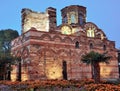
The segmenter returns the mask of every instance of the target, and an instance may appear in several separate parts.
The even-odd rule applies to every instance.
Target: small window
[[[93,49],[93,45],[94,44],[90,43],[90,49]]]
[[[64,17],[63,19],[63,23],[67,23],[67,17]]]
[[[103,45],[103,49],[105,52],[106,48],[106,45]]]
[[[94,30],[91,28],[90,27],[87,31],[87,37],[95,37]]]
[[[79,48],[79,43],[80,42],[76,41],[75,46],[75,48]]]
[[[75,21],[76,23],[75,14],[71,14],[71,23],[75,23]]]
[[[81,14],[79,18],[80,25],[84,24],[83,23],[83,16]]]

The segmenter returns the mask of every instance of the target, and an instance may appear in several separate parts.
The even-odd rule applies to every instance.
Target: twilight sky
[[[78,5],[85,6],[87,9],[87,22],[91,22],[95,23],[98,27],[104,31],[108,39],[116,42],[116,48],[120,48],[120,22],[119,24],[120,18],[120,0],[1,0],[0,5],[0,30],[3,29],[8,29],[8,28],[16,30],[21,34],[21,9],[24,8],[28,8],[34,11],[41,12],[45,12],[46,8],[51,7],[53,7],[57,9],[57,25],[61,24],[61,14],[60,10],[66,6],[73,5]]]

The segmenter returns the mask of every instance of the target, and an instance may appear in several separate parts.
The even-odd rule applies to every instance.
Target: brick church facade
[[[92,22],[87,22],[86,19],[86,7],[81,6],[77,5],[73,5],[65,7],[61,10],[62,20],[62,24],[58,26],[57,27],[56,13],[56,9],[51,7],[47,8],[45,12],[36,12],[29,9],[22,9],[21,13],[22,15],[22,33],[19,37],[12,41],[12,50],[11,50],[13,55],[21,57],[21,79],[22,81],[26,80],[51,79],[77,79],[92,78],[91,70],[91,66],[90,65],[88,66],[80,61],[82,55],[87,53],[91,51],[96,51],[100,53],[108,52],[108,55],[112,56],[112,59],[110,59],[110,64],[106,64],[102,63],[100,65],[100,71],[101,79],[104,78],[119,78],[118,69],[117,50],[115,47],[115,42],[107,39],[106,35],[105,34],[97,25]],[[13,70],[11,75],[12,79],[12,80],[16,80],[18,76],[19,68],[18,64],[14,65],[13,66]]]

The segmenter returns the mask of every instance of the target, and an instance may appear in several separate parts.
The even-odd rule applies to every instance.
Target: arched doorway
[[[67,80],[67,65],[66,61],[63,61],[63,67],[62,65],[63,69],[62,73],[63,75],[63,79],[66,80]]]

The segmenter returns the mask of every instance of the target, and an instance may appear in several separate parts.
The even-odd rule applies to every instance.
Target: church
[[[21,72],[21,80],[23,81],[27,80],[56,79],[65,79],[69,80],[72,79],[79,80],[87,78],[92,78],[91,65],[85,65],[87,64],[81,62],[81,56],[91,51],[95,51],[101,53],[108,52],[108,55],[112,56],[112,57],[109,64],[101,63],[100,64],[100,75],[101,79],[108,79],[119,78],[118,62],[117,55],[117,50],[115,47],[115,41],[112,41],[108,39],[103,30],[98,27],[95,23],[86,21],[87,12],[86,7],[78,5],[70,5],[72,6],[67,6],[62,9],[61,8],[62,24],[58,25],[57,26],[56,9],[52,7],[48,7],[45,12],[37,12],[27,8],[22,9],[21,14],[22,20],[21,18],[22,33],[19,37],[13,40],[11,44],[12,46],[12,54],[18,57],[22,57],[20,63],[21,67],[20,69],[18,63],[17,63],[11,67],[13,67],[13,71],[11,73],[12,80],[14,81],[19,78],[17,78],[20,70]]]

